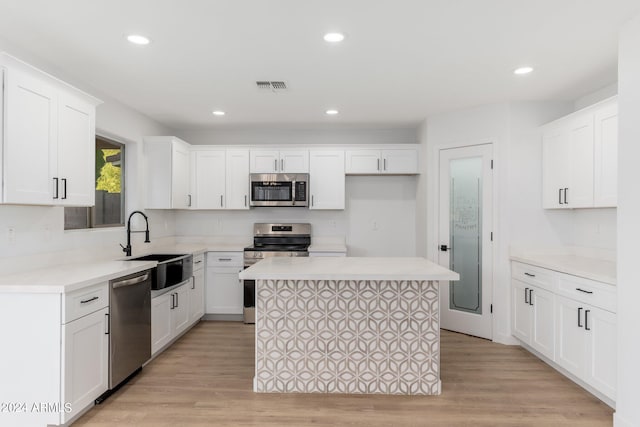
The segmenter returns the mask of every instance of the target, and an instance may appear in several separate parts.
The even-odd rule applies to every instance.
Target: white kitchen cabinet
[[[10,426],[34,426],[57,425],[66,423],[90,406],[108,389],[108,359],[109,355],[108,330],[108,283],[105,282],[65,294],[53,293],[3,293],[0,297],[0,334],[3,348],[0,352],[0,374],[3,384],[10,384],[10,387],[0,387],[0,402],[25,402],[28,406],[24,412],[11,413],[0,413],[0,424]],[[54,410],[34,411],[32,405],[61,405]]]
[[[512,262],[512,332],[514,336],[540,353],[550,361],[571,374],[585,387],[589,386],[608,399],[615,401],[616,389],[616,327],[617,323],[615,311],[616,301],[615,287],[591,280],[517,262]]]
[[[312,150],[309,155],[310,160],[309,165],[310,177],[309,190],[310,198],[309,209],[314,210],[343,210],[345,207],[345,192],[344,151],[340,150],[333,150],[329,151],[319,150]]]
[[[95,108],[100,101],[6,54],[0,54],[0,65],[4,82],[2,97],[4,112],[2,149],[4,158],[2,172],[4,183],[3,203],[80,206],[92,206],[95,200]]]
[[[224,314],[241,315],[243,312],[243,282],[239,279],[238,274],[243,268],[243,252],[208,252],[207,257],[206,292],[206,314]]]
[[[227,149],[226,154],[226,192],[225,209],[241,210],[249,209],[249,151],[245,149]]]
[[[100,310],[63,325],[62,330],[62,340],[64,344],[62,375],[63,379],[62,388],[63,402],[71,403],[71,411],[62,413],[62,422],[66,423],[77,415],[85,408],[90,405],[108,389],[109,349],[108,320],[109,307]]]
[[[617,192],[617,100],[611,99],[567,116],[543,127],[542,147],[543,151],[543,208],[549,209],[604,207],[612,207],[616,206]]]
[[[558,333],[557,342],[558,352],[557,363],[565,369],[583,380],[608,397],[614,400],[616,395],[616,354],[617,338],[616,317],[614,313],[559,295],[557,304],[558,326]]]
[[[273,149],[267,150],[250,150],[250,173],[309,173],[309,154],[308,150],[301,149],[289,150],[277,150]]]
[[[155,355],[167,345],[185,331],[192,325],[189,306],[190,297],[189,293],[192,286],[193,278],[159,296],[153,297],[151,301],[151,338],[152,342],[151,349],[152,355]]]
[[[356,149],[346,151],[345,170],[346,174],[360,174],[364,175],[379,174],[418,174],[418,153],[417,149],[385,149],[381,150],[375,149]]]
[[[514,335],[537,351],[552,360],[554,357],[555,334],[554,311],[554,303],[555,297],[553,293],[543,289],[514,279],[512,283],[513,294],[513,318],[512,322]]]
[[[245,149],[229,149],[203,148],[199,147],[191,152],[191,191],[192,209],[221,209],[238,210],[249,209],[249,151]]]
[[[224,199],[226,192],[226,150],[199,150],[191,152],[192,164],[192,177],[191,188],[192,202],[191,207],[194,209],[220,209],[224,207]]]
[[[613,207],[617,206],[617,164],[618,152],[617,148],[618,144],[618,108],[617,103],[611,102],[596,111],[594,119],[595,123],[595,136],[594,147],[595,151],[594,190],[594,206],[603,207]]]
[[[204,255],[194,256],[194,263],[193,280],[189,292],[189,312],[190,324],[196,323],[204,316],[205,310],[205,280]]]
[[[147,163],[147,209],[187,209],[192,202],[190,194],[190,148],[189,144],[175,137],[169,136],[160,136],[156,137],[145,137],[145,155]]]

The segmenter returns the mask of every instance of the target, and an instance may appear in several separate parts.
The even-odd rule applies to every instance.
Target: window
[[[125,145],[100,137],[96,137],[95,164],[95,207],[65,207],[64,212],[65,230],[124,226],[124,200],[125,194],[124,177]]]

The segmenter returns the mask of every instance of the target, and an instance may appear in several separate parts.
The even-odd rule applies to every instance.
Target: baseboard
[[[615,412],[613,418],[613,426],[616,427],[637,427],[637,424],[635,424],[624,418],[620,415],[619,416],[619,412]]]
[[[227,321],[242,322],[243,320],[243,315],[241,314],[205,314],[201,320]]]
[[[499,334],[498,334],[493,338],[493,342],[506,345],[520,345],[520,341],[511,335]]]

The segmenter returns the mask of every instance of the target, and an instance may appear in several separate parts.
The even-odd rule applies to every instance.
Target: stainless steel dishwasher
[[[151,357],[151,288],[152,276],[151,269],[119,278],[110,282],[110,348],[109,371],[109,388],[112,390],[131,375],[139,370]]]

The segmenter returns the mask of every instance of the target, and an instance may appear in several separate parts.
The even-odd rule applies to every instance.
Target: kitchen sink
[[[151,254],[127,259],[129,261],[158,261],[157,267],[152,270],[152,290],[158,290],[175,285],[191,278],[193,273],[193,256],[190,254]]]

